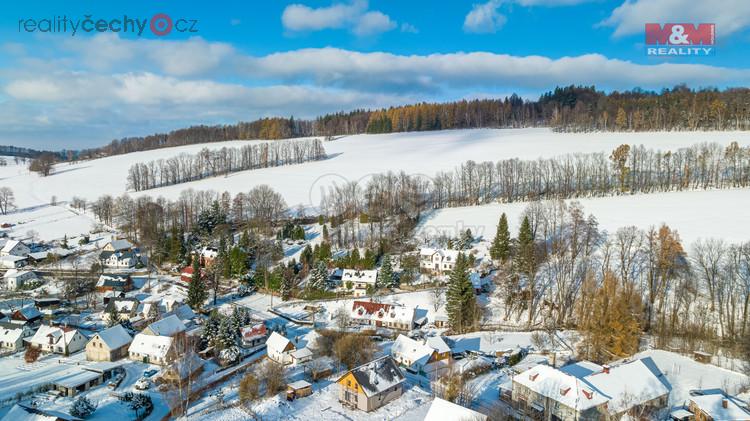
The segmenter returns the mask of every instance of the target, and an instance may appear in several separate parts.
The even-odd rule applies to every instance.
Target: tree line
[[[204,148],[197,154],[184,153],[170,158],[151,161],[147,163],[136,163],[130,167],[127,177],[127,189],[139,191],[188,182],[246,170],[296,164],[325,159],[327,155],[320,139],[305,139],[251,144],[233,148],[224,147],[217,150],[211,150]]]
[[[740,88],[692,90],[683,85],[657,92],[638,89],[605,93],[592,86],[570,86],[557,88],[542,95],[536,100],[528,100],[514,94],[505,98],[466,100],[438,103],[421,103],[374,110],[362,109],[328,114],[307,120],[277,117],[217,126],[199,125],[141,137],[130,137],[114,140],[105,146],[78,151],[65,151],[58,153],[61,160],[88,159],[168,147],[232,140],[277,139],[316,136],[327,137],[368,133],[386,133],[451,129],[489,128],[549,127],[561,131],[646,131],[689,130],[750,130],[750,109],[746,105],[750,99],[750,89]]]

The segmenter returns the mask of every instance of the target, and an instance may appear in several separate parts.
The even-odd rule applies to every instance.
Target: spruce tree
[[[386,254],[382,256],[382,262],[380,270],[378,274],[376,288],[385,288],[393,286],[395,278],[394,275],[390,255]]]
[[[308,288],[315,290],[321,290],[325,289],[325,285],[327,280],[327,266],[323,261],[319,261],[316,265],[311,272],[310,278],[308,282]]]
[[[112,305],[109,310],[108,313],[108,319],[106,325],[108,328],[120,324],[120,318],[116,307],[113,302]]]
[[[457,260],[449,278],[448,287],[446,294],[446,309],[448,313],[449,323],[453,331],[457,333],[463,333],[472,327],[475,318],[476,310],[476,301],[473,289],[468,272],[469,268],[467,259],[463,253],[459,253]]]
[[[188,289],[187,300],[187,304],[193,309],[197,311],[201,309],[205,301],[208,297],[208,291],[201,275],[200,258],[196,255],[193,259],[193,263],[192,267],[193,271],[192,278]]]
[[[510,254],[510,236],[506,214],[502,213],[498,224],[497,231],[490,250],[490,254],[493,260],[507,261]]]
[[[515,272],[522,275],[526,278],[526,285],[528,293],[528,303],[527,307],[528,315],[528,323],[530,327],[533,322],[535,310],[534,307],[534,301],[536,294],[536,271],[537,265],[536,260],[534,238],[528,217],[524,217],[524,219],[519,230],[518,241],[518,249],[514,260]]]

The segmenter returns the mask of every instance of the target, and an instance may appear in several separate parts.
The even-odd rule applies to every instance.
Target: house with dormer
[[[350,317],[353,324],[368,325],[375,327],[382,327],[408,331],[414,328],[415,322],[415,308],[398,304],[380,303],[365,301],[355,300],[352,304],[350,311]]]
[[[420,270],[425,273],[430,273],[436,275],[441,275],[446,274],[453,270],[459,253],[457,250],[426,248],[422,248],[420,251],[419,258]]]

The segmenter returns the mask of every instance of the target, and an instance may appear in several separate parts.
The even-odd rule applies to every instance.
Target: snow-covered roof
[[[74,372],[66,375],[53,382],[55,385],[67,388],[76,388],[100,377],[101,374],[96,372],[83,369],[79,370],[81,371]]]
[[[5,261],[14,263],[20,261],[25,260],[28,258],[23,256],[10,255],[6,255],[4,256],[0,256],[0,261]]]
[[[128,332],[119,324],[118,324],[96,334],[111,350],[120,348],[132,342],[132,338]]]
[[[437,254],[442,260],[456,262],[459,252],[460,251],[448,249],[423,248],[422,248],[420,250],[420,256],[425,257],[431,257]]]
[[[111,241],[108,245],[115,251],[125,250],[129,249],[133,247],[133,244],[128,241],[129,240],[123,239],[118,239]]]
[[[311,387],[311,385],[309,382],[302,380],[298,380],[287,385],[288,387],[293,389],[296,390],[302,389],[307,387]]]
[[[424,365],[428,363],[430,358],[435,351],[436,350],[428,346],[423,343],[403,335],[399,335],[391,348],[391,355],[397,360],[404,358],[411,362],[411,365]]]
[[[130,275],[126,274],[102,274],[99,278],[96,285],[98,287],[111,286],[116,287],[120,287],[126,284],[130,279]]]
[[[342,276],[342,281],[345,282],[349,281],[354,282],[373,284],[376,284],[377,274],[378,274],[377,270],[366,270],[344,269]]]
[[[414,321],[415,315],[415,308],[399,304],[379,303],[368,301],[355,300],[352,305],[350,316],[354,319],[365,319],[384,322],[392,322],[411,325]]]
[[[178,317],[181,321],[185,322],[193,319],[197,316],[190,306],[186,304],[182,304],[172,311],[164,315],[167,316],[174,315]]]
[[[10,252],[15,248],[20,245],[26,246],[23,243],[17,240],[8,240],[5,244],[1,250],[3,252]]]
[[[27,330],[20,327],[11,329],[0,327],[0,342],[5,343],[15,343],[19,338],[23,337]]]
[[[441,421],[445,420],[468,421],[483,421],[487,420],[487,416],[457,404],[436,397],[433,401],[423,421]]]
[[[264,323],[260,323],[252,326],[245,326],[240,329],[243,340],[250,341],[261,337],[265,337],[267,333],[267,330]]]
[[[28,341],[34,344],[49,344],[50,342],[49,337],[52,337],[52,344],[57,344],[61,342],[65,345],[69,345],[78,332],[77,329],[56,327],[55,326],[41,325],[37,330],[33,337]]]
[[[81,421],[81,419],[60,411],[50,410],[38,408],[33,408],[19,403],[13,406],[6,415],[2,419],[2,421],[55,421],[59,420],[70,421]]]
[[[43,317],[41,313],[36,307],[32,306],[26,306],[16,311],[23,319],[27,320],[32,320]]]
[[[310,349],[305,347],[306,348],[301,348],[294,351],[291,354],[294,359],[300,359],[310,357],[313,355],[311,350]]]
[[[452,351],[449,346],[441,336],[430,336],[426,338],[426,345],[427,345],[436,350],[440,354]]]
[[[162,359],[166,357],[172,345],[173,338],[166,336],[157,336],[138,333],[133,339],[128,351],[131,353],[137,353],[137,354],[153,356]]]
[[[389,356],[385,356],[355,368],[350,371],[362,389],[366,396],[370,397],[380,393],[403,382],[405,378],[403,374],[393,359]]]
[[[750,414],[741,406],[736,402],[735,398],[727,396],[722,393],[715,393],[706,395],[689,397],[691,401],[704,412],[714,421],[741,421],[750,420]],[[726,399],[726,408],[723,406]]]
[[[542,395],[550,398],[578,411],[582,411],[607,403],[607,410],[613,414],[622,412],[639,403],[649,401],[669,393],[671,388],[663,373],[661,373],[649,357],[615,366],[596,372],[579,377],[545,365],[539,365],[513,377],[514,381]]]
[[[32,274],[35,272],[23,270],[25,271],[20,271],[16,269],[10,269],[5,273],[4,278],[11,278],[20,277],[26,275],[30,273]]]
[[[161,336],[172,336],[181,332],[185,331],[185,325],[176,315],[172,314],[172,315],[165,317],[160,320],[153,323],[148,326],[148,329],[156,335]]]
[[[272,332],[272,333],[269,337],[266,342],[267,349],[270,351],[276,351],[280,352],[284,350],[288,345],[291,341],[282,335],[276,332]]]

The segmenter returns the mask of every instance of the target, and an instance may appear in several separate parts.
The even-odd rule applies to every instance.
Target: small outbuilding
[[[291,401],[298,398],[309,396],[313,393],[312,385],[306,381],[302,380],[287,384],[287,390],[286,392],[287,400]]]

